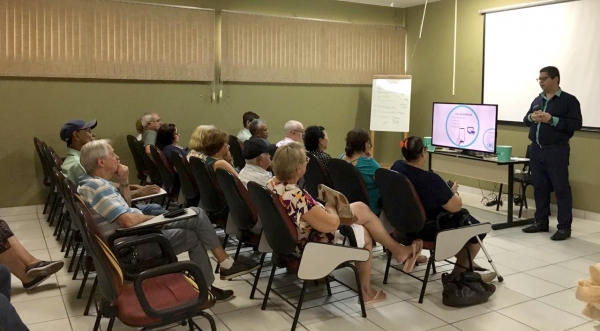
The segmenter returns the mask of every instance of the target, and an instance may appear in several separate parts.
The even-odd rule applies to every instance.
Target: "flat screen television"
[[[495,153],[497,134],[497,122],[498,106],[490,104],[470,104],[442,103],[434,102],[433,105],[432,141],[432,145],[437,146],[487,153]]]

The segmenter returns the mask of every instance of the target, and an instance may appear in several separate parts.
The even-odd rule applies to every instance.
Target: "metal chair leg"
[[[111,317],[107,328],[107,331],[112,331],[113,325],[114,327],[115,317]]]
[[[388,277],[391,264],[392,255],[390,254],[388,254],[387,262],[385,271],[384,276],[383,284],[387,284]]]
[[[72,279],[74,280],[76,279],[80,268],[81,268],[85,254],[85,247],[82,247],[81,255],[80,255],[76,266],[74,272]]]
[[[87,279],[89,275],[89,271],[86,270],[84,273],[84,277],[81,284],[80,288],[77,295],[77,299],[80,299],[82,297],[83,291],[85,287],[85,283],[87,282]]]
[[[297,304],[295,316],[292,325],[291,330],[294,331],[296,328],[299,318],[304,298],[307,286],[307,281],[303,281],[303,285],[300,296],[298,304]]]
[[[270,292],[274,277],[276,269],[276,263],[273,263],[272,268],[272,269],[267,287],[265,293],[265,295],[262,306],[261,305],[261,310],[265,310],[266,308],[267,303],[269,294]]]
[[[426,272],[424,278],[422,287],[418,303],[423,303],[423,300],[427,284],[429,276],[429,272],[431,267],[434,263],[434,260],[433,255],[432,255],[429,260],[427,265]]]
[[[84,316],[88,316],[89,314],[89,310],[93,301],[95,293],[96,288],[98,283],[98,278],[95,278],[91,291],[90,295],[87,302],[85,310],[83,314]]]
[[[79,242],[75,242],[73,253],[68,269],[68,272],[72,272],[75,265],[75,261],[78,260],[77,257],[79,247],[80,243]]]
[[[93,331],[98,331],[99,329],[100,324],[102,316],[102,310],[100,310],[97,315],[97,317],[94,326]]]
[[[367,317],[366,310],[364,303],[364,299],[362,291],[362,285],[359,273],[358,272],[355,265],[349,264],[348,267],[349,267],[354,271],[357,288],[357,290],[359,298],[359,302],[361,306],[361,309],[362,317],[365,318]]]
[[[250,299],[254,299],[254,297],[256,290],[257,286],[260,276],[263,267],[265,256],[266,258],[266,253],[263,253],[260,260],[259,268],[256,272],[255,278],[250,296]]]
[[[237,261],[242,245],[242,241],[238,239],[238,244],[235,255],[234,256],[234,260]]]
[[[72,228],[71,230],[69,226],[69,229],[67,229],[62,247],[62,249],[65,253],[64,257],[67,258],[69,254],[72,241],[73,241],[73,233]]]

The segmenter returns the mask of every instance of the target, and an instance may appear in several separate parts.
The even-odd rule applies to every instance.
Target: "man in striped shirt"
[[[128,228],[144,222],[155,216],[143,215],[139,209],[130,207],[131,201],[129,185],[129,171],[127,167],[121,164],[118,156],[114,151],[108,140],[96,140],[87,143],[82,147],[80,161],[88,175],[80,178],[78,191],[90,209],[104,234],[109,235],[117,228]],[[224,251],[208,217],[202,209],[191,207],[198,216],[188,219],[169,223],[163,227],[162,234],[170,241],[173,251],[177,254],[187,251],[191,260],[200,266],[208,285],[212,285],[214,277],[207,250],[211,251],[221,266],[220,274],[222,279],[230,279],[248,273],[257,269],[259,265],[255,261],[243,263],[236,262]],[[211,291],[215,296],[218,302],[233,299],[233,290],[224,290],[211,286]],[[111,180],[118,181],[120,185],[118,189],[111,184]]]

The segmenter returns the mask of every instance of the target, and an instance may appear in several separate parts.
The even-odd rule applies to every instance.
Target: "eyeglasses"
[[[160,123],[161,121],[160,117],[159,119],[158,119],[154,121],[150,121],[149,123]]]
[[[306,159],[306,163],[309,163],[310,161],[310,159],[307,155]]]
[[[92,133],[92,129],[90,128],[85,128],[87,129],[82,129],[77,131],[84,131],[88,133]]]
[[[302,134],[304,134],[304,130],[293,130],[293,132],[298,132]]]
[[[176,132],[173,134],[179,136],[181,134],[177,132]]]
[[[547,80],[548,79],[550,79],[550,77],[546,76],[548,77],[541,77],[536,79],[537,82],[543,82]]]

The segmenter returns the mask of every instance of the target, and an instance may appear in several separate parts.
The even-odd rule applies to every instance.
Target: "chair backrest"
[[[304,176],[304,187],[312,197],[318,197],[318,192],[317,187],[321,183],[329,187],[334,188],[332,183],[328,172],[324,165],[320,162],[321,161],[310,152],[306,154],[310,160],[307,165],[306,172]]]
[[[163,187],[168,191],[178,193],[179,189],[179,181],[171,165],[168,161],[164,155],[161,150],[152,145],[150,145],[151,154],[158,169],[158,171],[162,180]]]
[[[47,147],[46,150],[47,156],[51,167],[54,167],[60,170],[63,163],[63,161],[54,150],[52,147]]]
[[[523,167],[522,172],[525,173],[531,174],[531,171],[529,167],[529,162],[526,162]],[[526,153],[525,157],[529,159],[530,157],[531,144],[529,144],[526,149]]]
[[[425,212],[419,197],[409,179],[400,173],[390,170],[382,168],[376,170],[375,175],[375,179],[381,194],[383,209],[388,220],[395,229],[405,232],[418,232],[424,228],[426,217]]]
[[[239,179],[229,172],[223,169],[217,169],[216,174],[217,180],[224,195],[226,201],[229,207],[229,211],[233,221],[238,229],[247,231],[252,229],[256,224],[258,216],[254,207],[249,197],[247,190]]]
[[[171,157],[173,165],[176,170],[179,177],[182,192],[187,202],[188,206],[197,206],[199,202],[199,195],[197,186],[196,181],[192,172],[191,167],[186,158],[181,154],[177,151],[173,151]]]
[[[434,257],[436,261],[441,261],[452,257],[458,253],[470,239],[478,235],[490,232],[492,229],[490,223],[481,223],[479,224],[471,225],[454,229],[445,230],[438,233],[436,237],[435,253]]]
[[[78,216],[76,220],[80,223],[81,232],[87,254],[91,255],[97,274],[98,283],[100,292],[104,300],[111,302],[117,299],[123,285],[124,277],[123,273],[115,256],[109,248],[92,215],[85,203],[79,195],[74,195],[76,202],[75,206]]]
[[[46,153],[44,147],[45,145],[46,144],[39,139],[40,138],[34,137],[34,145],[41,164],[44,176],[44,185],[48,186],[49,185],[50,177],[49,168],[46,161],[47,161],[45,153]]]
[[[224,199],[221,192],[217,188],[218,183],[214,182],[204,161],[199,158],[193,157],[190,160],[190,164],[194,177],[196,181],[200,196],[200,201],[204,210],[211,212],[217,212],[222,207]]]
[[[160,186],[162,186],[162,180],[157,166],[153,160],[146,154],[144,144],[140,141],[135,140],[135,147],[138,152],[138,154],[142,156],[143,162],[150,178],[153,184]]]
[[[230,135],[229,137],[229,141],[230,151],[232,158],[233,158],[234,166],[235,167],[241,170],[245,165],[245,159],[242,152],[243,147],[243,143],[235,136],[234,135]]]
[[[329,165],[329,173],[334,189],[344,194],[348,199],[350,203],[360,201],[368,205],[369,205],[369,194],[361,174],[358,171],[351,163],[341,159],[331,159]]]
[[[140,150],[136,147],[136,143],[140,142],[135,137],[131,135],[127,135],[127,142],[135,164],[136,170],[140,176],[137,177],[139,177],[144,176],[148,174],[148,170],[147,170],[143,159],[143,155],[140,154]]]
[[[248,182],[248,190],[251,199],[258,212],[262,225],[264,234],[269,245],[275,253],[282,254],[291,254],[295,252],[296,245],[298,241],[298,236],[296,226],[290,218],[284,208],[278,196],[261,185],[254,182]]]

